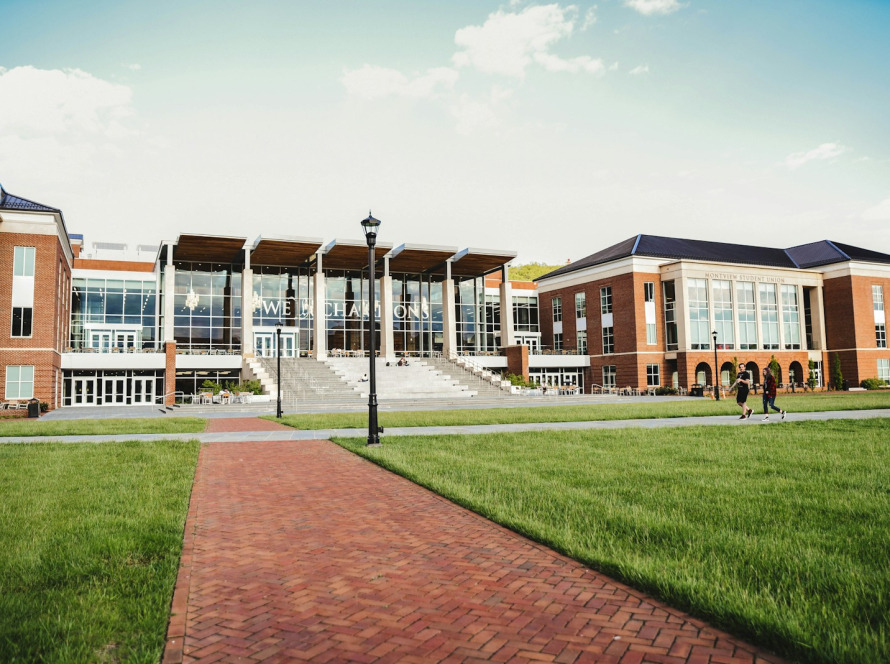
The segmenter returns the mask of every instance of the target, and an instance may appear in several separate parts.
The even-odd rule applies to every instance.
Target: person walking
[[[743,419],[750,418],[754,410],[747,406],[747,400],[751,382],[751,378],[750,373],[745,370],[745,363],[740,363],[736,381],[730,386],[730,390],[734,387],[738,386],[737,393],[737,405],[741,407],[742,411],[742,416],[738,419]]]
[[[763,422],[769,422],[769,409],[781,413],[781,419],[784,420],[786,416],[786,411],[777,407],[775,404],[777,389],[776,381],[770,368],[768,367],[763,369],[763,383],[764,387],[762,399],[763,403],[764,417]]]

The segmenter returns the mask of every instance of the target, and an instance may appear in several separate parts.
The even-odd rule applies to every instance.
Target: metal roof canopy
[[[244,247],[247,238],[209,235],[180,234],[174,249],[174,260],[210,263],[228,263],[237,262],[240,257],[239,253]]]
[[[402,244],[390,253],[389,264],[390,272],[420,274],[440,266],[458,252],[458,247],[414,244]]]
[[[323,240],[318,238],[280,236],[259,236],[254,243],[250,256],[252,265],[287,266],[298,266],[303,264],[321,248]]]
[[[513,251],[472,248],[466,248],[454,256],[451,267],[452,277],[480,277],[501,267],[517,257],[517,252]]]
[[[359,240],[335,239],[326,246],[323,252],[322,264],[324,269],[362,270],[368,268],[368,255],[369,251],[366,241]],[[383,243],[377,242],[375,249],[375,257],[378,261],[393,248],[392,243]]]

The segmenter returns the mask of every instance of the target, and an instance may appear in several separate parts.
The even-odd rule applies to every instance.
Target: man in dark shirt
[[[751,378],[749,372],[745,371],[745,363],[740,363],[736,381],[730,389],[738,385],[737,396],[737,404],[741,407],[742,411],[741,419],[749,418],[753,412],[753,409],[749,408],[746,403],[750,387]]]

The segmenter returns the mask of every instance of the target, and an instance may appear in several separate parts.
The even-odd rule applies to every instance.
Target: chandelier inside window
[[[193,312],[199,303],[199,296],[191,288],[186,297],[185,303],[188,308]]]

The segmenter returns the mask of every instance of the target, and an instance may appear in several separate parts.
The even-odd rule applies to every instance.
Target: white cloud
[[[425,74],[409,78],[397,70],[366,64],[358,69],[345,71],[341,80],[349,95],[365,99],[372,99],[390,96],[398,96],[412,98],[433,98],[452,89],[459,76],[458,72],[450,68],[444,67],[430,69]]]
[[[644,65],[639,65],[631,70],[630,69],[629,75],[640,75],[649,73],[649,68],[648,64]]]
[[[119,138],[132,132],[124,126],[124,121],[135,113],[132,104],[132,91],[129,87],[99,79],[79,69],[43,70],[25,65],[8,70],[0,68],[0,99],[5,100],[0,106],[0,135],[14,135],[24,138],[52,135],[91,134],[103,135],[109,138]]]
[[[629,7],[646,16],[660,14],[668,14],[678,10],[685,6],[677,0],[624,0],[625,6]]]
[[[135,71],[141,70],[142,68],[140,64],[136,63],[131,63],[133,64],[125,64],[121,65],[128,69]]]
[[[580,29],[584,31],[595,24],[598,20],[596,14],[596,6],[589,8],[585,14],[583,22]]]
[[[811,150],[791,154],[785,159],[784,163],[789,169],[794,170],[811,161],[820,161],[834,158],[848,151],[847,148],[836,142],[822,144]]]
[[[866,210],[862,215],[863,219],[870,221],[890,221],[890,196],[873,207]]]
[[[455,43],[462,49],[453,55],[453,63],[459,67],[473,67],[484,73],[497,74],[518,78],[523,78],[529,65],[536,61],[550,71],[556,71],[600,73],[604,68],[602,61],[586,56],[565,59],[550,52],[551,46],[572,35],[577,17],[577,9],[574,5],[563,8],[556,4],[527,7],[518,13],[500,11],[490,14],[483,25],[464,27],[456,32]]]

